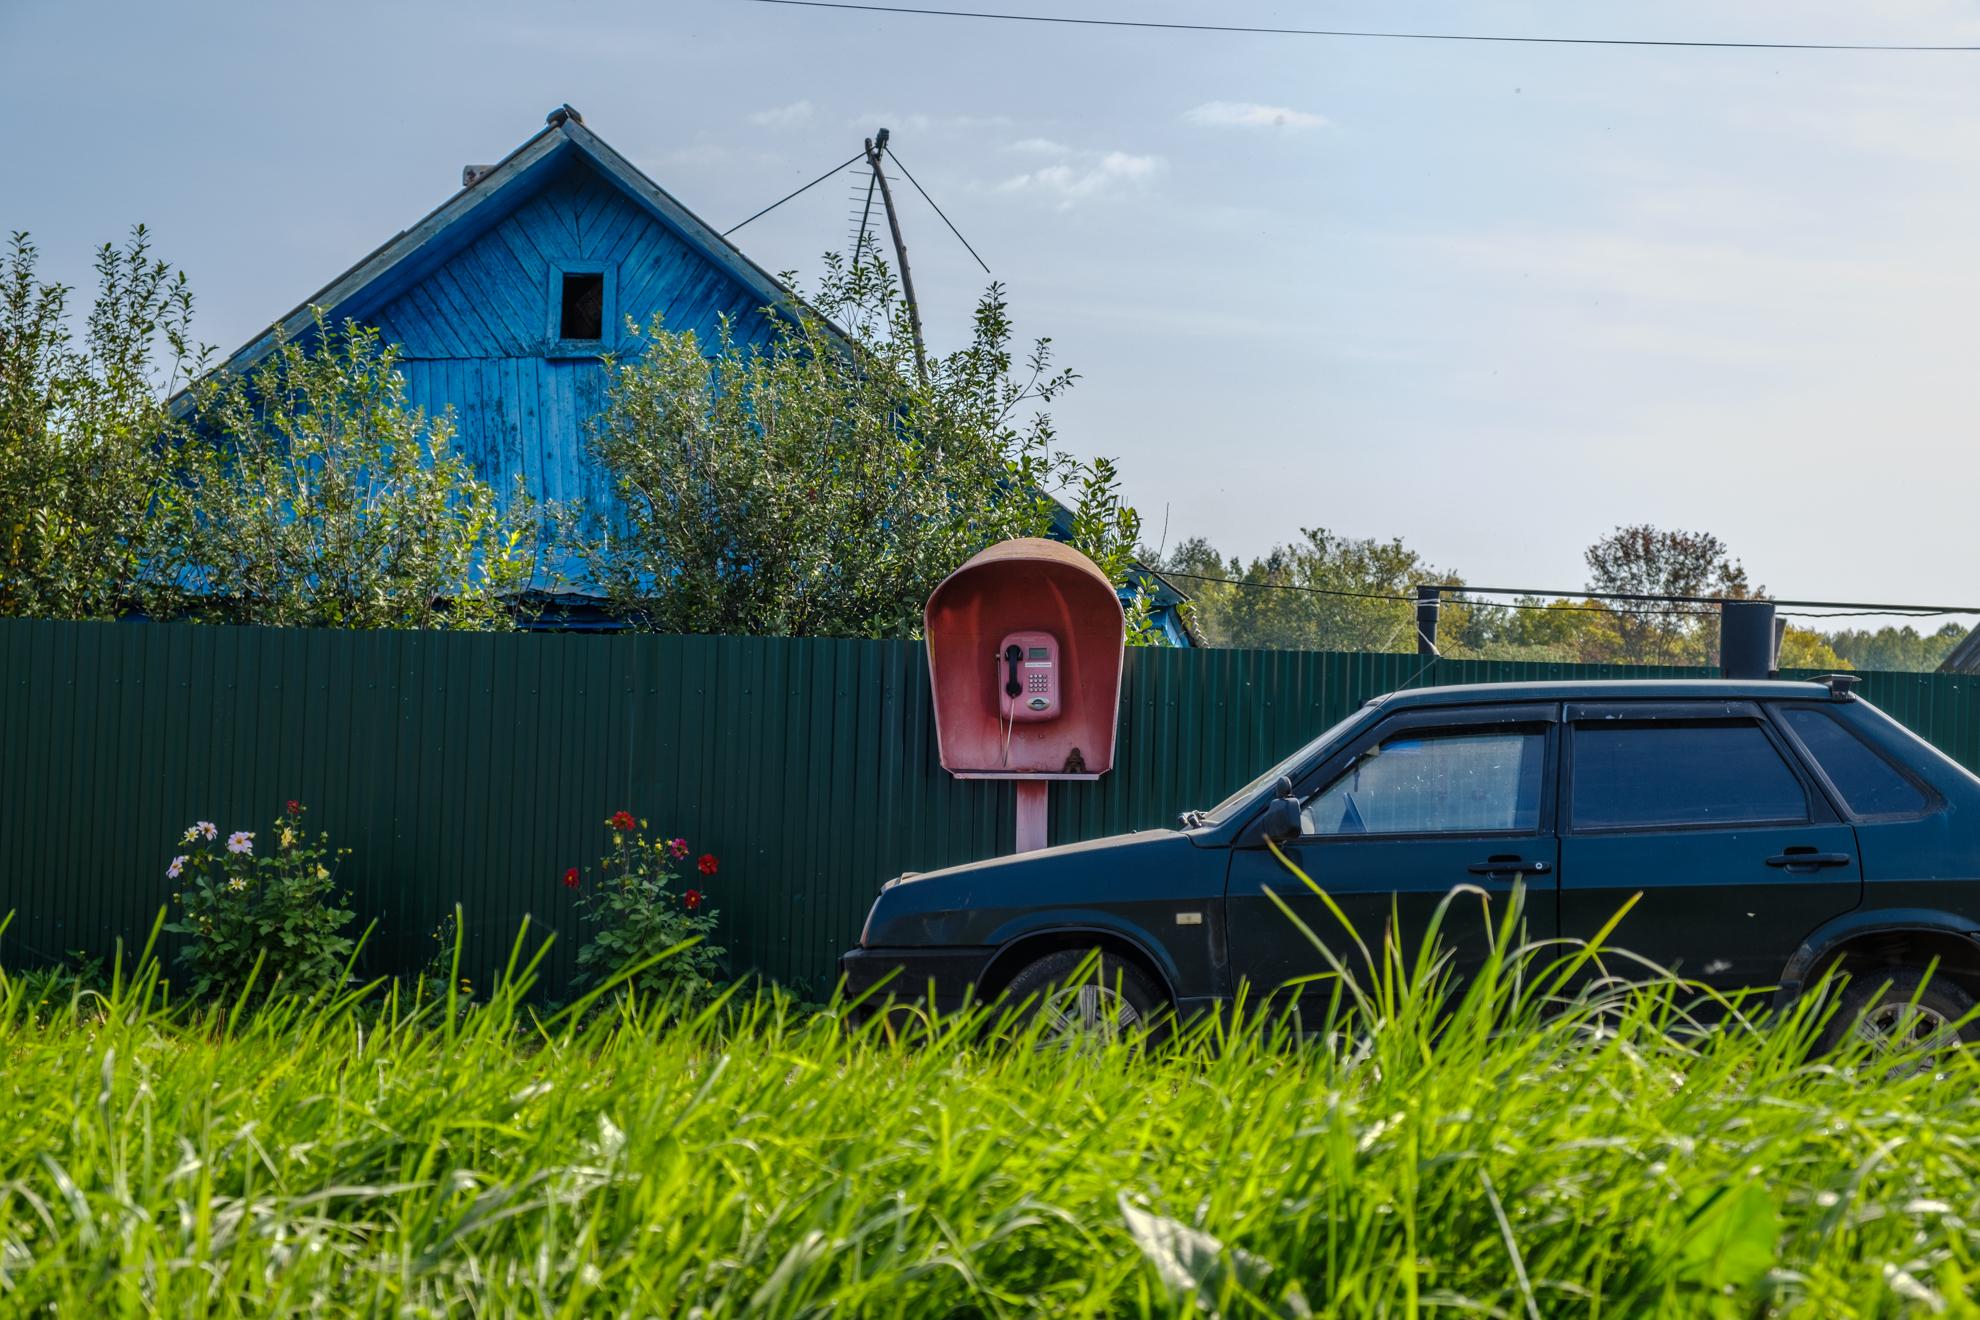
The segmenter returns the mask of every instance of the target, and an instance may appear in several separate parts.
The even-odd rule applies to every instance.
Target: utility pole
[[[881,159],[889,138],[889,130],[882,126],[874,137],[865,140],[866,157],[879,187],[889,224],[911,327],[918,372],[924,384],[927,378],[925,346],[918,306],[899,219]]]

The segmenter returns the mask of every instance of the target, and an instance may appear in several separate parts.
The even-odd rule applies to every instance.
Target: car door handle
[[[1486,861],[1472,864],[1467,867],[1469,873],[1488,877],[1525,874],[1545,874],[1551,869],[1550,864],[1544,861],[1525,861],[1516,856],[1492,857]]]
[[[1853,861],[1852,855],[1846,853],[1803,851],[1791,851],[1766,858],[1766,865],[1777,868],[1793,869],[1806,867],[1811,869],[1847,866]]]

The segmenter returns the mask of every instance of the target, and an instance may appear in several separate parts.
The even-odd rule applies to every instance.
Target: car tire
[[[1975,999],[1941,970],[1929,976],[1923,968],[1896,966],[1855,972],[1817,1043],[1817,1053],[1830,1054],[1853,1036],[1867,1041],[1879,1053],[1920,1046],[1941,1038],[1948,1047],[1980,1043],[1980,1022],[1971,1020]]]
[[[1099,950],[1097,969],[1092,962],[1095,950],[1069,949],[1046,955],[1022,967],[1003,988],[1002,1000],[1017,1011],[1015,1022],[1022,1029],[1040,1021],[1036,1041],[1039,1049],[1097,1048],[1117,1040],[1154,1041],[1167,1034],[1169,1006],[1164,992],[1142,968],[1119,956]]]

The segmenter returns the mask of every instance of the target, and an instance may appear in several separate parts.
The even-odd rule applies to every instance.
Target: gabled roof
[[[1937,673],[1980,674],[1980,626],[1976,628],[1956,644],[1938,666]]]
[[[312,308],[319,307],[337,319],[353,314],[360,320],[429,273],[516,208],[575,153],[585,159],[632,200],[761,299],[764,306],[800,306],[798,296],[590,130],[571,106],[563,105],[549,114],[544,128],[406,230],[402,230],[229,356],[219,369],[230,372],[248,371],[272,350],[280,334],[295,338],[313,324]],[[183,392],[172,401],[177,409],[188,396]],[[843,338],[837,326],[820,317],[829,329]]]

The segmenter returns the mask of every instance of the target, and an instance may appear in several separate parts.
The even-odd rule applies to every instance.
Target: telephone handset
[[[1006,723],[1043,721],[1055,718],[1060,714],[1060,659],[1058,642],[1050,633],[1033,630],[1009,633],[999,646],[996,656],[1000,692],[999,715]]]

